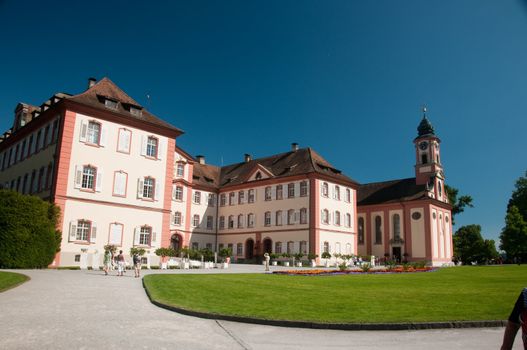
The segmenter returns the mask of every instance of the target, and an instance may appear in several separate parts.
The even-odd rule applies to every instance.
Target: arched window
[[[228,218],[228,228],[230,229],[234,228],[234,216],[232,215],[231,214]]]
[[[224,216],[220,216],[219,224],[219,228],[222,229],[226,228],[225,227],[225,218]]]
[[[174,217],[174,224],[177,225],[181,225],[181,212],[177,211],[179,212],[175,212]]]
[[[271,199],[271,187],[269,186],[267,187],[265,187],[265,201],[270,201]]]
[[[340,187],[336,185],[335,184],[334,195],[334,199],[339,200],[340,200]]]
[[[176,176],[179,177],[183,177],[184,175],[184,164],[180,162],[177,165]]]
[[[195,227],[199,227],[200,223],[200,216],[197,214],[196,213],[193,217],[193,226]]]
[[[347,227],[351,227],[351,216],[348,212],[346,215],[346,217],[345,226]]]
[[[271,212],[265,212],[264,216],[265,214],[264,220],[265,226],[271,226]]]
[[[280,242],[276,242],[275,245],[275,253],[280,254],[282,253],[282,243]]]
[[[322,212],[322,223],[327,224],[329,224],[329,211],[326,209],[325,208]]]
[[[375,244],[382,244],[382,220],[380,216],[378,214],[375,218]]]
[[[247,227],[251,228],[254,227],[254,215],[253,213],[249,213],[247,217],[248,217],[247,223]]]
[[[300,184],[300,196],[302,197],[307,196],[307,181],[302,181]]]
[[[346,189],[346,202],[349,202],[347,203],[351,202],[351,191],[350,189]]]
[[[336,211],[334,217],[334,224],[338,226],[342,225],[341,224],[340,212],[338,211]]]
[[[276,219],[275,217],[276,224],[277,226],[281,226],[282,224],[282,212],[283,211],[280,210],[276,211]]]
[[[307,210],[306,208],[302,208],[301,210],[300,208],[300,224],[307,224]]]
[[[288,220],[287,224],[290,225],[294,224],[294,211],[295,210],[292,209],[288,210],[287,215],[287,222]]]
[[[394,214],[392,218],[393,224],[393,232],[394,238],[400,238],[400,218],[399,214]]]
[[[364,244],[364,219],[363,217],[359,217],[358,220],[358,244]]]
[[[194,194],[194,203],[196,204],[200,204],[201,202],[201,192],[199,191],[195,191]]]
[[[427,164],[428,162],[428,155],[426,153],[422,153],[424,154],[421,154],[421,163],[423,164]]]
[[[328,197],[328,183],[324,182],[322,185],[322,196],[327,197]]]
[[[283,186],[281,185],[277,185],[276,188],[276,198],[277,200],[281,200],[283,197]]]
[[[442,186],[441,181],[438,181],[437,186],[438,184],[438,194],[440,198],[442,195]]]
[[[325,241],[323,244],[323,252],[325,252],[329,253],[329,242]]]
[[[237,218],[237,222],[238,228],[243,228],[244,224],[243,219],[244,219],[244,215],[243,214],[239,214]]]
[[[287,244],[287,253],[289,254],[293,254],[294,252],[294,242],[292,241],[288,241]]]

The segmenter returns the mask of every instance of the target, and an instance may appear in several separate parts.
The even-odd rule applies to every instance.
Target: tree
[[[509,211],[512,206],[516,206],[523,218],[523,220],[527,222],[527,170],[525,176],[520,178],[516,181],[515,188],[509,201],[507,209]]]
[[[473,262],[483,263],[491,259],[490,255],[494,254],[490,250],[489,243],[494,241],[484,241],[481,234],[481,225],[467,225],[459,228],[455,233],[453,237],[454,245],[454,256],[464,264],[469,264]]]
[[[452,206],[452,210],[451,214],[452,216],[452,225],[455,225],[455,215],[462,213],[466,207],[473,208],[473,203],[472,205],[473,200],[471,196],[467,195],[460,196],[458,197],[459,190],[457,188],[451,187],[445,184],[444,186],[447,193],[449,202]]]
[[[519,209],[514,204],[508,210],[505,221],[505,226],[500,235],[501,244],[500,245],[500,249],[504,250],[507,254],[507,258],[514,261],[521,262],[527,261],[527,223],[522,216]]]
[[[45,201],[37,197],[20,194],[14,191],[0,190],[0,268],[44,268],[51,264],[56,254],[60,250],[61,232],[56,229],[61,210],[53,204]]]

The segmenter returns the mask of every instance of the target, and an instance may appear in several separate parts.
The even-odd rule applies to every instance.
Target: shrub
[[[318,256],[318,255],[313,253],[309,253],[307,256],[309,260],[313,260],[317,258]]]
[[[56,229],[57,223],[60,213],[60,209],[53,204],[42,200],[38,197],[23,195],[13,191],[0,190],[0,268],[44,268],[51,264],[56,254],[60,250],[61,238],[61,232]]]
[[[177,255],[177,253],[174,249],[170,248],[157,248],[154,253],[158,256],[165,257],[169,256],[172,257]]]
[[[342,271],[346,271],[348,268],[346,262],[344,262],[338,265],[338,266],[341,272]]]
[[[143,256],[145,253],[146,252],[145,249],[141,248],[132,247],[130,250],[130,255],[132,256],[136,254],[139,256]]]
[[[331,258],[331,254],[328,252],[323,252],[321,256],[321,258],[325,259],[329,259]]]
[[[370,268],[370,264],[368,263],[363,263],[360,267],[363,272],[368,272]]]

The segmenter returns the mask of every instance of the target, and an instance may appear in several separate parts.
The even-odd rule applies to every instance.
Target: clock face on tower
[[[419,144],[419,148],[422,150],[426,150],[428,146],[428,142],[424,141]]]

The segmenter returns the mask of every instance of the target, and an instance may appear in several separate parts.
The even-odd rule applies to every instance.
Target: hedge
[[[54,204],[44,201],[37,197],[24,195],[8,190],[0,190],[0,268],[44,268],[51,264],[56,254],[60,249],[61,237],[61,232],[56,230],[56,225],[61,211]]]

